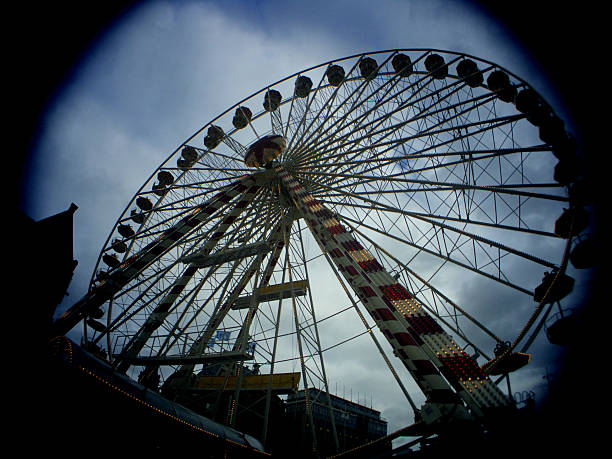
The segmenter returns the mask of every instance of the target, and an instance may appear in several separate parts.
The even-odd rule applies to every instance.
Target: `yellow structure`
[[[300,378],[300,372],[295,373],[282,373],[270,375],[269,374],[255,375],[243,375],[240,387],[241,390],[267,390],[271,386],[272,391],[277,392],[286,392],[297,391]],[[228,376],[226,382],[226,377],[222,376],[201,376],[198,380],[197,387],[201,389],[222,390],[235,390],[238,376]]]
[[[308,280],[296,280],[296,281],[270,285],[255,289],[255,298],[257,303],[273,301],[306,295],[308,287]],[[237,299],[231,309],[244,309],[250,307],[252,297],[249,295]]]
[[[298,280],[291,283],[292,282],[287,282],[279,284],[270,285],[266,286],[256,289],[257,295],[264,295],[269,294],[278,293],[282,291],[291,291],[291,285],[293,284],[294,290],[306,290],[308,287],[308,282],[305,280]]]

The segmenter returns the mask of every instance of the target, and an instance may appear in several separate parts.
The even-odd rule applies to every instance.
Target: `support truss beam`
[[[64,313],[51,327],[51,333],[55,335],[64,335],[87,316],[89,312],[102,305],[138,275],[157,258],[168,251],[177,242],[237,196],[250,187],[256,186],[257,173],[246,175],[234,182],[207,201],[197,206],[173,227],[167,230],[137,253],[129,258],[112,271],[107,278],[91,290],[79,301]]]
[[[425,422],[434,423],[448,416],[459,418],[469,417],[458,396],[464,400],[476,417],[482,416],[487,409],[510,406],[510,401],[473,361],[423,308],[405,288],[395,280],[377,260],[338,221],[331,212],[308,193],[299,182],[279,165],[275,169],[296,206],[302,212],[315,239],[330,254],[333,261],[364,305],[375,322],[426,396],[427,402],[421,411]]]

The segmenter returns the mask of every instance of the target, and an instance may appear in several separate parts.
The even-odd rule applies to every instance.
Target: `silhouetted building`
[[[340,452],[345,451],[364,445],[387,435],[387,421],[381,418],[381,412],[334,395],[329,394]],[[323,456],[336,453],[335,443],[327,393],[315,388],[310,388],[308,401],[311,408],[317,440],[317,448]],[[311,429],[306,407],[305,391],[301,390],[288,396],[286,403],[286,417],[294,420],[299,429],[298,440],[300,449],[304,450],[311,447]],[[391,450],[391,442],[380,444],[379,452]]]
[[[8,283],[14,291],[20,292],[20,307],[18,312],[23,320],[28,322],[38,330],[33,335],[46,341],[44,330],[51,324],[56,307],[62,302],[72,278],[77,262],[73,257],[73,216],[78,207],[73,203],[68,209],[52,216],[36,221],[21,211],[17,212],[15,223],[10,241],[9,248],[15,251],[15,256],[10,259],[9,276],[15,278]]]

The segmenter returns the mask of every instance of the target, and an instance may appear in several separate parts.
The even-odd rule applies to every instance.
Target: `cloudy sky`
[[[35,221],[64,210],[73,202],[79,207],[74,220],[74,253],[79,265],[60,313],[85,293],[99,252],[115,222],[131,198],[162,161],[186,139],[231,105],[265,86],[295,72],[334,59],[363,52],[399,48],[433,48],[464,52],[499,64],[529,82],[572,126],[570,115],[539,66],[505,28],[470,1],[328,1],[289,2],[283,1],[144,1],[111,26],[81,59],[74,73],[47,108],[29,166],[29,189],[23,208]],[[409,408],[396,402],[402,395],[379,375],[380,362],[331,356],[335,364],[328,368],[331,390],[356,400],[358,396],[382,411],[391,431],[413,422]],[[539,342],[547,357],[525,372],[512,390],[533,390],[542,395],[545,370],[553,365],[559,354]],[[365,342],[361,338],[350,343],[342,355],[359,355]]]

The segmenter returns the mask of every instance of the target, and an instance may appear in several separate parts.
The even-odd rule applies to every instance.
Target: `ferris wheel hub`
[[[245,156],[245,164],[249,167],[256,167],[267,166],[279,156],[283,152],[286,147],[286,140],[283,136],[272,134],[261,138],[254,142],[249,148]]]

